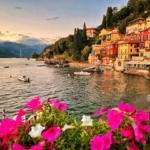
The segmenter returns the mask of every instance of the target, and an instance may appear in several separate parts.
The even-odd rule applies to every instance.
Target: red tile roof
[[[86,28],[86,30],[96,30],[96,28],[92,27],[90,28]]]

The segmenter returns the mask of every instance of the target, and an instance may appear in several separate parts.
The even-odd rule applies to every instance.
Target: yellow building
[[[131,59],[133,55],[134,56],[139,56],[139,47],[138,49],[140,41],[138,40],[124,40],[126,41],[122,41],[118,42],[118,58],[123,59]]]
[[[94,54],[92,52],[90,55],[89,53],[88,61],[89,63],[94,64],[96,61],[97,63],[98,58],[99,57]]]
[[[137,32],[142,29],[142,24],[144,20],[144,18],[138,18],[136,19],[135,19],[131,21],[130,21],[128,26],[126,26],[126,34],[133,32]]]
[[[92,45],[92,52],[93,53],[89,54],[88,61],[89,63],[93,63],[97,62],[97,59],[98,61],[100,57],[103,49],[104,49],[104,45]]]
[[[123,35],[120,35],[118,29],[112,29],[114,30],[108,29],[102,29],[100,33],[99,32],[99,37],[101,41],[101,44],[109,44],[113,41],[118,40],[120,37],[121,36]]]
[[[150,26],[150,17],[147,17],[149,18],[145,18],[147,19],[141,23],[140,26],[139,30],[143,30],[149,28]]]

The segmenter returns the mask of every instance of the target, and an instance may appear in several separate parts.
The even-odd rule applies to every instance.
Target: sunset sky
[[[73,34],[75,28],[83,28],[84,21],[86,23],[86,27],[96,27],[101,24],[102,20],[103,14],[106,14],[107,7],[116,7],[120,8],[127,5],[128,0],[0,0],[0,41],[10,41],[27,44],[39,44],[43,43],[52,44],[57,40],[62,37],[66,37],[70,34]]]

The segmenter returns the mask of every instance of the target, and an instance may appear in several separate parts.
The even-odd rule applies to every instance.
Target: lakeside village
[[[126,73],[142,75],[146,75],[150,73],[150,17],[149,17],[145,19],[143,18],[138,18],[130,22],[128,26],[126,26],[126,34],[120,34],[117,28],[115,29],[102,29],[100,33],[98,34],[96,29],[94,28],[86,28],[86,33],[88,38],[94,37],[98,36],[102,44],[92,45],[92,51],[88,58],[88,64],[80,63],[71,63],[70,66],[81,68],[87,67],[86,71],[91,71],[94,67],[92,68],[92,66],[97,66],[97,70],[99,66],[105,68],[112,68],[116,70],[117,71],[121,71]],[[47,60],[45,60],[45,63],[47,63]]]

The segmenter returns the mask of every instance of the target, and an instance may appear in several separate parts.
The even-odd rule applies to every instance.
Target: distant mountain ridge
[[[33,54],[34,53],[40,54],[42,51],[47,45],[48,44],[41,44],[43,45],[38,44],[34,45],[30,46],[32,45],[27,45],[19,43],[11,42],[1,42],[0,45],[0,58],[4,58],[13,57],[19,58],[20,57],[20,50],[22,55],[21,56],[23,58],[31,57]]]

